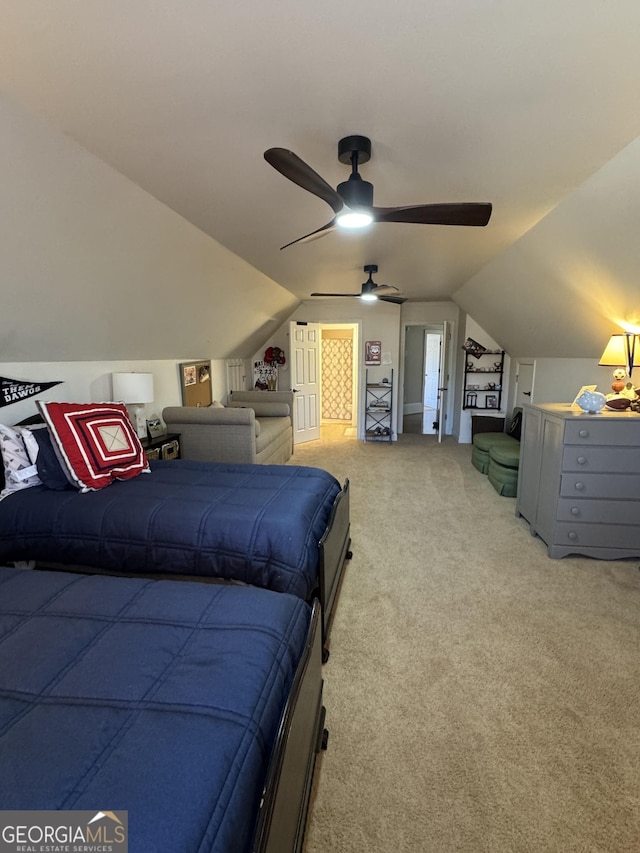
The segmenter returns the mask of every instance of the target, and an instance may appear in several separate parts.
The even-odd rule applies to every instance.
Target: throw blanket
[[[317,582],[319,563],[318,543],[327,526],[340,483],[326,471],[309,467],[205,463],[182,460],[152,461],[152,472],[126,481],[117,481],[102,490],[83,494],[75,490],[58,491],[37,486],[11,494],[0,503],[0,562],[33,561],[135,573],[163,573],[223,578],[309,598]]]

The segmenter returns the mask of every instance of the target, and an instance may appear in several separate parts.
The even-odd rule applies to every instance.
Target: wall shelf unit
[[[500,411],[502,406],[503,381],[505,352],[501,350],[487,350],[477,357],[467,353],[464,372],[463,410],[485,410]]]

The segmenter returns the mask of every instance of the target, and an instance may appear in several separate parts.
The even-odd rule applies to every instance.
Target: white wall
[[[62,380],[62,383],[34,397],[0,408],[0,423],[12,425],[36,413],[36,400],[49,400],[63,402],[100,402],[113,400],[111,372],[151,372],[154,378],[154,401],[144,407],[147,415],[156,414],[161,416],[163,407],[171,405],[181,405],[181,390],[179,372],[179,361],[189,361],[189,357],[178,360],[76,362],[0,363],[0,376],[27,382],[45,382]],[[227,394],[226,361],[216,359],[212,364],[212,393],[214,399],[224,400]]]
[[[4,361],[27,362],[180,358],[185,351],[202,359],[249,355],[292,311],[298,299],[66,137],[0,96],[0,243],[1,271],[0,356]]]
[[[532,398],[535,403],[562,402],[572,402],[583,385],[597,384],[597,390],[605,394],[612,393],[611,386],[613,379],[613,368],[598,366],[597,359],[555,359],[537,358],[535,362],[535,380]]]

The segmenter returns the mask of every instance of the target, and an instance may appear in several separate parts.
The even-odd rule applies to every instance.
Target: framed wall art
[[[380,365],[382,360],[381,341],[365,341],[365,365],[372,366]]]

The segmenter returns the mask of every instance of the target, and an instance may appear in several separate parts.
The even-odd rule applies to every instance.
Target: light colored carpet
[[[470,465],[470,447],[450,441],[438,446],[433,437],[408,435],[392,445],[348,440],[315,442],[297,447],[292,463],[325,467],[341,480],[350,477],[353,556],[346,573],[332,633],[331,656],[324,669],[329,747],[318,764],[305,848],[306,853],[428,853],[629,853],[640,850],[640,653],[640,574],[637,561],[602,562],[584,558],[548,559],[544,545],[514,513],[515,500],[498,496],[486,478]]]

